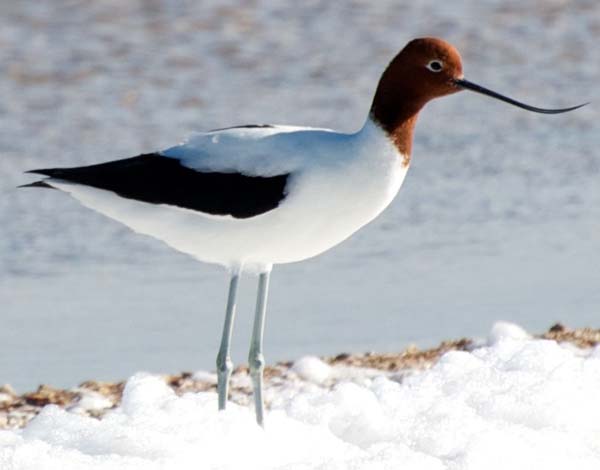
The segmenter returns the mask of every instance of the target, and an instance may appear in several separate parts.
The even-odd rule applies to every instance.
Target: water
[[[416,2],[214,2],[28,1],[0,4],[0,345],[0,380],[24,390],[43,382],[68,387],[88,378],[119,379],[139,370],[171,372],[213,367],[223,316],[227,279],[222,270],[192,260],[91,211],[59,192],[14,189],[31,178],[21,172],[45,166],[78,165],[134,155],[170,146],[191,131],[237,124],[268,122],[320,126],[352,131],[362,126],[380,71],[411,37],[436,34],[461,49],[467,78],[538,106],[559,107],[592,100],[590,107],[562,116],[539,116],[466,92],[429,104],[417,126],[412,168],[398,198],[382,216],[345,243],[318,258],[299,264],[274,268],[266,334],[267,361],[346,351],[397,350],[415,342],[424,347],[446,338],[484,335],[495,320],[512,320],[535,332],[559,320],[571,326],[597,325],[600,317],[600,171],[599,136],[600,8],[595,1],[464,1],[445,6],[431,0]],[[234,337],[234,362],[246,361],[256,278],[244,279]]]

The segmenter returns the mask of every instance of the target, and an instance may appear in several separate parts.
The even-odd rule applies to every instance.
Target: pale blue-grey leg
[[[237,290],[239,279],[239,272],[233,272],[230,281],[226,313],[220,346],[216,361],[217,369],[218,387],[218,406],[220,411],[225,409],[228,396],[229,382],[233,367],[230,355],[230,345],[235,314]]]
[[[263,336],[270,271],[260,273],[259,277],[256,310],[249,354],[249,368],[252,381],[256,415],[256,420],[260,427],[264,425],[263,379],[263,374],[265,361],[263,354]]]

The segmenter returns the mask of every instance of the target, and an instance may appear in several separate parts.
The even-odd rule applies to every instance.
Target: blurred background
[[[22,392],[42,382],[67,387],[86,379],[121,379],[140,369],[159,373],[213,368],[223,317],[228,275],[221,269],[201,264],[84,207],[61,192],[14,188],[33,179],[24,170],[42,167],[81,165],[132,156],[171,146],[192,131],[245,123],[274,123],[319,126],[353,132],[363,125],[379,75],[392,57],[414,36],[435,35],[454,43],[462,53],[466,78],[537,106],[558,107],[592,101],[586,108],[561,116],[540,116],[467,92],[430,103],[418,122],[412,167],[399,196],[379,219],[327,254],[304,263],[275,267],[266,330],[267,363],[308,354],[400,350],[412,342],[424,347],[444,339],[485,336],[494,320],[510,320],[536,333],[559,321],[571,326],[600,326],[600,86],[600,6],[596,0],[351,1],[335,2],[112,0],[1,1],[0,7],[0,383],[11,383]],[[257,279],[248,276],[243,282],[234,337],[234,363],[246,362]]]

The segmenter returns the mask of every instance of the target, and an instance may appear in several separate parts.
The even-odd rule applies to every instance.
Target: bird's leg
[[[256,420],[260,427],[264,425],[263,381],[263,372],[265,363],[262,346],[263,342],[264,323],[266,308],[270,270],[260,274],[259,278],[256,310],[249,354],[249,368],[252,381],[256,415]]]
[[[225,409],[228,396],[229,382],[233,367],[230,355],[230,345],[235,314],[236,300],[237,290],[239,278],[239,272],[233,272],[230,281],[226,313],[220,346],[216,361],[217,369],[218,387],[218,406],[220,411]]]

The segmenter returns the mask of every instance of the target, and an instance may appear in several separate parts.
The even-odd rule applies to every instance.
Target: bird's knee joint
[[[251,353],[249,357],[249,368],[251,373],[258,373],[263,372],[265,364],[265,359],[263,353]]]
[[[233,369],[233,364],[230,357],[228,356],[223,357],[219,355],[216,360],[217,370],[218,373],[230,373]]]

